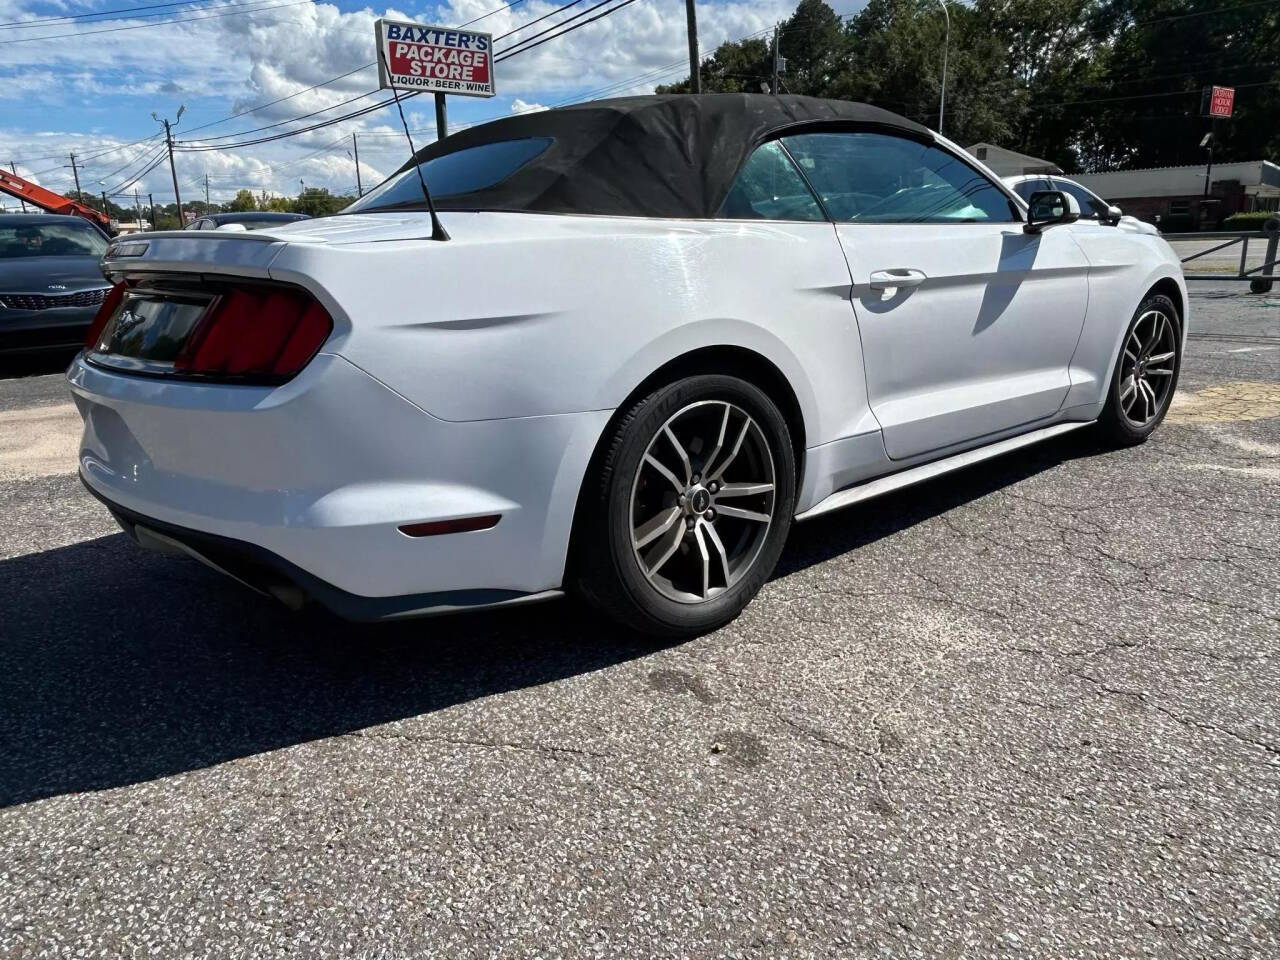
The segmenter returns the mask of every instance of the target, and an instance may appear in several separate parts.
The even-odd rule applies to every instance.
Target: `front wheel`
[[[786,421],[770,398],[747,381],[723,375],[699,375],[665,386],[639,401],[622,416],[585,494],[578,526],[577,587],[585,597],[611,617],[646,634],[686,637],[713,629],[731,621],[756,594],[775,567],[789,529],[795,502],[795,462]]]
[[[1182,339],[1176,308],[1169,298],[1161,294],[1152,294],[1145,299],[1135,312],[1125,335],[1108,394],[1108,399],[1098,422],[1103,438],[1116,446],[1130,446],[1144,442],[1164,419],[1176,388],[1180,368]]]

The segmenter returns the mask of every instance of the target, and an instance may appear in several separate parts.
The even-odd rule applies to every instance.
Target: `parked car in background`
[[[505,118],[435,141],[341,215],[251,232],[165,232],[113,243],[103,265],[116,285],[68,379],[84,422],[80,476],[141,545],[187,552],[291,605],[312,599],[349,618],[374,619],[542,600],[569,588],[628,626],[657,635],[690,635],[732,620],[771,575],[793,523],[1094,423],[1103,442],[1141,444],[1162,421],[1176,384],[1189,307],[1179,261],[1164,240],[1085,219],[1068,193],[1033,193],[1029,205],[960,148],[915,122],[871,106],[799,96],[726,95],[627,97]]]
[[[108,237],[96,226],[77,216],[17,214],[0,216],[0,353],[82,345],[91,323],[110,285],[101,272],[100,260],[108,245]]]
[[[247,230],[254,230],[296,221],[310,219],[307,215],[294,213],[261,211],[211,213],[200,217],[183,229],[190,230],[213,230],[227,225],[236,224]]]
[[[1123,229],[1146,234],[1159,235],[1156,225],[1124,214],[1120,208],[1107,202],[1078,183],[1065,177],[1035,174],[1004,177],[1004,182],[1025,201],[1029,201],[1032,194],[1038,191],[1059,191],[1073,197],[1079,205],[1082,219],[1112,224]]]

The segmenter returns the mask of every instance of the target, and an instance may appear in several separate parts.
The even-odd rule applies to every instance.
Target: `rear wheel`
[[[774,568],[789,529],[795,499],[795,464],[787,424],[775,405],[761,390],[738,378],[704,374],[680,380],[640,400],[622,416],[588,490],[578,528],[577,583],[580,591],[606,614],[642,632],[668,636],[692,635],[714,629],[733,619],[756,594]]]
[[[1098,421],[1103,437],[1115,445],[1126,446],[1144,442],[1164,418],[1175,390],[1180,369],[1182,336],[1177,312],[1172,301],[1162,294],[1154,294],[1147,297],[1138,308],[1126,332],[1105,407]]]

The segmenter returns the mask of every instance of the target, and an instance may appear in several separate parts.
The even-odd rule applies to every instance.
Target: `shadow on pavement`
[[[318,612],[298,615],[246,591],[193,561],[147,553],[119,534],[0,562],[0,807],[66,793],[122,786],[436,710],[485,696],[602,669],[655,651],[661,644],[621,631],[574,602],[384,625],[352,625]],[[1071,459],[1098,452],[1081,432],[795,528],[777,573],[783,576],[861,546]]]
[[[0,354],[0,379],[34,376],[63,373],[78,352],[78,347],[60,348],[9,354]]]

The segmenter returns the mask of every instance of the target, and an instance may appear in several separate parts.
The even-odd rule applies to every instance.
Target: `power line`
[[[1229,7],[1184,13],[1149,19],[1142,21],[1135,21],[1133,26],[1146,26],[1152,24],[1193,18],[1210,15],[1214,15],[1232,12],[1239,10],[1263,6],[1275,6],[1275,0],[1257,0],[1251,2]]]
[[[392,102],[394,98],[387,98],[369,106],[351,112],[347,114],[294,130],[283,132],[269,136],[231,143],[215,144],[186,141],[178,148],[188,152],[197,152],[222,149],[231,149],[259,144],[299,135],[359,117],[378,110]],[[503,51],[497,51],[494,60],[495,64],[555,38],[564,35],[631,4],[636,0],[623,0],[610,9],[587,20],[565,27],[566,23],[613,0],[602,0],[593,7],[550,28],[559,31],[532,44],[527,42],[541,36],[545,31],[511,45]],[[268,127],[277,127],[334,108],[330,107],[312,113],[273,124]],[[583,0],[572,0],[558,9],[563,10]],[[371,91],[346,102],[353,102],[378,91]],[[400,99],[411,99],[421,92],[411,92]],[[226,136],[243,135],[250,130]],[[509,36],[514,30],[502,36]]]
[[[9,21],[0,23],[0,29],[21,29],[59,22],[72,21],[95,17],[112,18],[116,15],[135,11],[180,6],[194,6],[201,3],[217,2],[217,0],[173,0],[173,2],[145,5],[71,15],[45,17],[24,21]],[[139,19],[145,16],[163,16],[168,14],[144,14],[129,19]]]
[[[118,175],[120,172],[138,162],[145,155],[152,153],[152,149],[144,149],[141,152],[136,154],[131,158],[115,170],[96,179],[103,181],[108,180]],[[153,149],[157,150],[161,148],[158,146]]]
[[[189,128],[188,133],[209,128],[239,117],[259,111],[336,82],[376,66],[376,62],[371,61],[335,77],[324,80],[288,95],[238,111],[220,119]],[[495,14],[522,4],[527,0],[512,0],[514,1],[489,11],[460,25],[460,27],[468,26]],[[240,131],[243,133],[252,131]]]
[[[258,111],[336,82],[375,66],[375,62],[370,62],[347,72],[336,77],[325,80],[286,96],[261,104],[253,106],[223,118],[190,128],[187,132],[192,132],[221,124],[235,118]]]
[[[302,115],[293,117],[271,124],[227,134],[201,138],[197,141],[184,141],[184,143],[200,142],[202,146],[210,141],[226,139],[276,128],[296,121],[310,118],[339,107],[344,106],[378,93],[378,90],[372,90]]]
[[[106,191],[109,196],[118,196],[139,181],[153,170],[163,163],[166,158],[166,152],[162,151],[147,166],[111,189]]]
[[[393,97],[344,115],[291,131],[286,131],[269,136],[234,143],[216,144],[185,144],[175,148],[190,152],[202,152],[256,145],[307,133],[369,114],[393,102]],[[499,52],[493,61],[496,63],[520,54],[587,25],[631,4],[636,0],[623,0],[613,7],[589,19],[571,25],[534,43],[527,43],[542,33],[518,42]],[[740,38],[736,42],[742,42],[772,32],[771,27]],[[410,92],[400,99],[405,100],[418,96],[421,92]],[[582,12],[587,14],[601,4]],[[561,28],[568,20],[556,25]],[[714,55],[710,53],[703,61]]]
[[[289,0],[285,2],[256,6],[248,10],[236,10],[202,16],[170,19],[158,22],[115,27],[98,30],[33,37],[26,37],[0,41],[0,45],[13,44],[53,39],[84,37],[108,33],[132,30],[241,15],[272,9],[295,6],[303,4],[311,4],[315,0]]]
[[[489,11],[459,25],[458,29],[471,25],[505,10],[513,8],[527,1],[525,0],[512,0],[514,1]]]
[[[371,61],[341,75],[321,82],[292,94],[239,112],[224,118],[195,127],[189,128],[189,132],[208,128],[246,114],[255,112],[286,100],[292,99],[305,93],[333,83],[357,73],[375,66],[377,61]],[[377,93],[379,91],[373,90],[361,95],[329,106],[313,112],[268,125],[225,135],[200,139],[204,140],[227,139],[278,127],[294,121],[307,118]],[[582,2],[584,0],[568,0],[570,1],[547,13],[494,38],[495,41],[503,39]],[[492,15],[515,6],[527,0],[513,0],[515,1],[490,11],[461,25],[466,26]],[[364,115],[365,111],[334,119],[334,123]],[[577,17],[571,17],[555,25],[551,29],[562,26]],[[525,38],[531,40],[547,31],[543,31],[533,37]],[[297,132],[306,132],[316,128],[312,127]],[[380,105],[386,105],[391,100],[383,100]],[[183,149],[196,149],[196,147],[184,146]],[[410,94],[405,97],[409,98],[417,94]],[[200,144],[201,147],[211,146],[207,144]],[[189,144],[193,141],[183,141]]]

